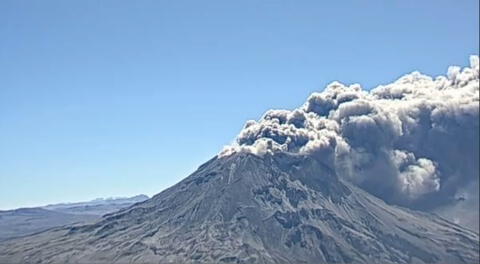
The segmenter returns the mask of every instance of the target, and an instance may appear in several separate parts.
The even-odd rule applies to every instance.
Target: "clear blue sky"
[[[359,83],[366,89],[394,80],[403,74],[416,70],[433,75],[445,74],[448,65],[468,65],[468,55],[479,53],[479,0],[447,0],[295,1],[223,1],[121,1],[117,0],[79,1],[33,1],[1,0],[0,5],[0,209],[60,202],[86,200],[98,197],[125,196],[143,193],[152,195],[184,178],[234,139],[246,120],[259,118],[269,108],[293,108],[302,104],[311,92],[322,90],[324,86],[334,80]]]

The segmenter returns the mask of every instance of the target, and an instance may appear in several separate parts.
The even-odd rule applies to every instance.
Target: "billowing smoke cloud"
[[[390,84],[380,86],[370,91],[365,91],[357,84],[348,86],[337,82],[330,84],[323,92],[313,93],[302,107],[294,110],[270,110],[258,121],[248,121],[233,145],[226,147],[220,155],[229,155],[236,152],[249,152],[259,155],[281,151],[311,155],[323,160],[335,170],[339,176],[347,178],[387,202],[412,208],[437,212],[453,220],[460,221],[465,217],[457,215],[466,205],[473,206],[472,210],[478,223],[479,145],[479,56],[471,56],[470,66],[463,69],[453,66],[448,69],[447,75],[434,78],[415,72],[404,76]],[[479,230],[475,224],[472,228]]]

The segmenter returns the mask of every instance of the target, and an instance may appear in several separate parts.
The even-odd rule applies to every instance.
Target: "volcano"
[[[99,221],[88,224],[65,226],[34,235],[2,242],[0,246],[0,263],[313,263],[479,263],[479,235],[475,232],[452,223],[434,214],[424,213],[390,205],[337,176],[332,169],[320,160],[304,155],[285,153],[258,155],[238,152],[228,156],[217,156],[201,166],[192,174],[180,182],[149,199],[114,213],[104,215]]]

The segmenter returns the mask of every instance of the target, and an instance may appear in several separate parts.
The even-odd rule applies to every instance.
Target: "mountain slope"
[[[75,215],[38,208],[21,208],[19,209],[4,211],[0,211],[0,241],[16,237],[28,235],[47,230],[48,229],[69,224],[92,221],[98,218],[98,216],[90,215],[81,215],[79,214]]]
[[[103,214],[111,213],[134,204],[148,199],[147,195],[139,195],[129,198],[120,198],[98,199],[86,202],[70,203],[54,204],[41,207],[26,208],[22,208],[11,210],[0,211],[0,241],[22,236],[29,235],[55,227],[77,223],[84,223],[93,221],[99,219]]]
[[[479,235],[434,215],[422,213],[391,206],[350,184],[341,180],[324,164],[306,156],[280,153],[273,155],[268,154],[261,157],[244,153],[238,153],[230,156],[212,159],[183,181],[144,202],[105,216],[99,221],[93,224],[59,228],[33,236],[0,243],[0,262],[83,263],[253,263],[475,263],[479,261]]]

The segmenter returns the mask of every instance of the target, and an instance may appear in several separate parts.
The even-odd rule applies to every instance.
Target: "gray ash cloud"
[[[437,212],[460,223],[462,218],[458,213],[468,213],[464,206],[472,207],[470,215],[478,221],[479,145],[479,56],[470,56],[470,67],[461,68],[456,66],[450,67],[446,75],[434,78],[415,72],[406,75],[391,84],[383,85],[369,91],[363,90],[359,84],[349,85],[335,82],[327,86],[324,91],[310,95],[304,105],[294,110],[270,110],[258,121],[248,121],[233,144],[225,148],[219,155],[224,156],[237,152],[248,152],[260,155],[277,152],[287,152],[310,155],[323,160],[342,177],[347,178],[373,194],[390,203],[417,209]],[[470,226],[477,230],[479,226]]]

